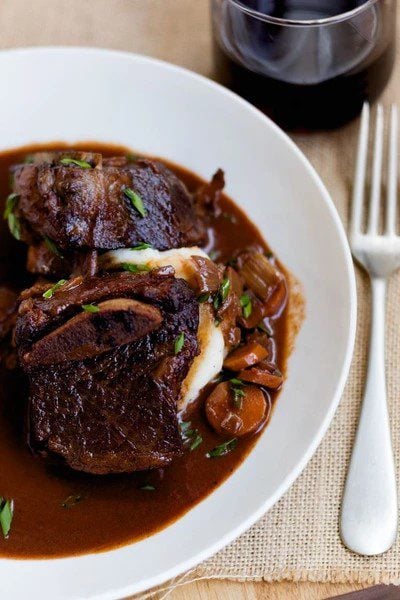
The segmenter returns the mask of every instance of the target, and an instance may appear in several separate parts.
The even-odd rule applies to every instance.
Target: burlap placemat
[[[357,272],[359,307],[357,337],[353,365],[343,398],[329,431],[314,457],[296,483],[268,514],[235,542],[184,577],[182,582],[199,578],[222,578],[313,581],[327,582],[400,583],[400,541],[385,556],[365,558],[354,555],[342,546],[338,532],[338,518],[342,489],[354,434],[365,373],[369,317],[369,289],[365,276]],[[67,44],[100,46],[140,52],[177,63],[206,75],[212,75],[210,20],[208,12],[208,0],[84,0],[38,0],[28,3],[24,0],[3,0],[0,4],[1,47],[23,46],[41,44]],[[357,122],[336,132],[292,136],[314,165],[331,193],[342,219],[346,224],[355,155],[357,128]],[[400,361],[400,311],[398,305],[400,278],[394,277],[389,290],[387,332],[387,374],[394,450],[398,469],[400,458],[400,441],[398,431],[400,420],[400,375],[396,372]],[[395,74],[383,97],[383,103],[400,102],[400,62],[398,57]]]

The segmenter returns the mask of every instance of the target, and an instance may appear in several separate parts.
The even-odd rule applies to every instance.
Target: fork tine
[[[358,149],[354,182],[352,201],[352,210],[350,228],[351,236],[361,231],[361,218],[364,194],[365,180],[367,159],[368,147],[368,139],[370,112],[369,103],[364,103],[361,120],[358,145]]]
[[[369,234],[373,234],[378,232],[379,208],[381,188],[382,166],[383,140],[383,109],[381,104],[378,104],[377,108],[375,130],[374,151],[372,173],[371,191],[369,212],[368,231]]]
[[[388,166],[387,200],[386,219],[386,232],[390,235],[394,235],[396,231],[396,214],[397,194],[398,168],[398,113],[396,104],[392,104],[391,110],[390,123],[389,155]]]

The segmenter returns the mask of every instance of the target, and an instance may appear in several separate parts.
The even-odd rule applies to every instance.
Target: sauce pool
[[[3,366],[0,373],[0,496],[14,500],[14,516],[9,537],[5,540],[0,535],[0,556],[11,558],[52,558],[113,549],[148,536],[171,524],[214,490],[238,467],[257,441],[260,433],[240,439],[236,448],[226,456],[210,459],[205,456],[208,451],[225,441],[210,428],[204,414],[203,403],[214,384],[210,384],[182,417],[201,433],[204,442],[192,452],[188,451],[167,468],[151,472],[126,475],[93,476],[73,471],[47,459],[32,455],[27,445],[24,433],[24,418],[27,390],[23,375],[19,370],[7,371]],[[222,215],[214,219],[210,227],[210,244],[206,251],[213,251],[216,260],[228,261],[234,252],[251,244],[260,244],[268,252],[268,247],[257,229],[234,203],[225,195],[221,199]],[[15,241],[8,232],[6,222],[0,223],[0,283],[11,284],[18,289],[30,286],[35,279],[25,271],[26,250],[24,245]],[[9,166],[20,161],[26,154],[45,149],[66,149],[66,144],[57,143],[25,147],[0,154],[0,195],[4,202],[9,192]],[[284,371],[287,353],[287,308],[281,316],[273,321],[275,351],[279,368]],[[205,182],[190,172],[164,160],[192,192]],[[78,143],[73,148],[98,151],[107,156],[129,153],[126,148],[90,143]],[[271,409],[278,394],[271,392],[270,397]]]

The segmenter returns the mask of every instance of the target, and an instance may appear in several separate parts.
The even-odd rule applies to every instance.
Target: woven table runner
[[[364,558],[347,551],[341,543],[338,531],[338,520],[342,490],[355,430],[365,374],[370,308],[367,278],[357,269],[357,280],[359,307],[357,337],[351,373],[340,405],[330,428],[319,448],[301,476],[280,501],[255,525],[232,544],[182,578],[181,583],[198,578],[226,578],[274,581],[284,580],[329,582],[390,583],[400,584],[400,541],[387,553],[381,557]],[[212,76],[211,36],[208,0],[78,0],[38,0],[28,3],[24,0],[4,0],[0,3],[1,47],[58,44],[93,45],[143,53],[179,64],[208,76]],[[355,158],[358,122],[334,132],[291,136],[313,164],[330,192],[344,224],[347,219]],[[396,275],[389,286],[387,332],[387,378],[393,440],[399,479],[400,439],[399,433],[400,415],[400,311],[400,275]],[[398,55],[394,75],[383,97],[384,105],[400,101],[400,59]]]

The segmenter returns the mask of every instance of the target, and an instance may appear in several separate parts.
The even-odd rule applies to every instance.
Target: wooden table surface
[[[350,584],[293,583],[286,582],[278,583],[254,582],[240,583],[223,580],[206,580],[189,584],[173,592],[170,596],[170,600],[193,600],[197,599],[206,600],[323,600],[354,591],[362,589],[362,585]]]
[[[9,47],[43,45],[77,45],[105,47],[142,53],[176,63],[206,75],[211,75],[212,69],[208,0],[36,0],[29,2],[25,0],[1,0],[0,5],[0,47]],[[359,589],[363,586],[344,584],[293,583],[240,583],[214,580],[192,583],[174,591],[170,598],[177,600],[192,600],[200,598],[204,600],[250,600],[257,599],[280,600],[320,600]]]

